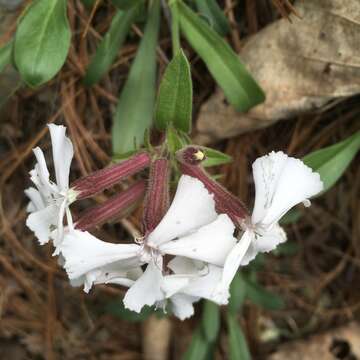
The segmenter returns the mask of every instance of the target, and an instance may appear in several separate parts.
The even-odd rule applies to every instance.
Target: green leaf
[[[311,153],[303,158],[304,163],[320,174],[321,179],[324,184],[324,189],[322,193],[330,189],[342,175],[352,160],[360,149],[360,130],[348,138],[336,144]]]
[[[201,148],[204,152],[206,156],[205,160],[200,164],[205,167],[209,167],[228,163],[232,161],[232,157],[220,151],[210,148],[205,147],[201,147]]]
[[[297,243],[288,241],[288,242],[283,243],[279,244],[277,248],[271,252],[276,256],[282,256],[280,255],[289,256],[293,256],[299,252],[299,247]]]
[[[122,319],[125,320],[132,322],[139,322],[144,320],[150,316],[154,311],[152,307],[147,306],[143,307],[143,308],[140,313],[135,312],[125,308],[122,301],[116,301],[109,303],[105,308],[105,312]]]
[[[92,8],[94,5],[96,0],[82,0],[82,2],[85,6],[87,8]]]
[[[100,43],[95,54],[90,63],[87,69],[83,82],[86,86],[90,86],[99,81],[108,70],[114,61],[118,53],[119,49],[122,45],[139,10],[139,6],[134,6],[126,11],[118,10],[112,20],[110,27],[108,31]]]
[[[188,143],[184,137],[182,136],[181,132],[178,131],[171,126],[167,127],[166,139],[169,151],[172,154],[174,154],[179,150],[187,145],[188,145]]]
[[[136,2],[139,2],[139,0],[111,0],[111,1],[114,5],[120,9],[124,10],[131,9],[129,8],[133,7]]]
[[[11,63],[11,59],[13,46],[13,41],[10,41],[4,45],[0,48],[0,74],[5,68],[5,67]]]
[[[189,347],[185,353],[182,358],[182,360],[206,360],[208,357],[209,352],[210,352],[212,347],[210,343],[208,343],[206,339],[203,335],[200,328],[198,328],[195,332],[191,340],[190,346]]]
[[[229,359],[232,360],[251,360],[251,356],[248,348],[246,339],[241,328],[238,323],[234,315],[228,314],[227,317],[227,323],[229,335],[228,337],[229,345],[229,350],[230,354]]]
[[[284,308],[285,305],[283,299],[278,295],[267,290],[263,287],[256,283],[246,278],[246,292],[247,298],[255,304],[265,309],[270,310],[278,310]]]
[[[290,210],[281,218],[280,223],[280,224],[284,225],[289,224],[293,224],[297,222],[301,217],[302,216],[302,212],[298,209],[296,208],[294,208]]]
[[[170,6],[178,6],[180,23],[182,32],[190,44],[206,64],[210,72],[224,92],[227,99],[238,111],[246,111],[252,107],[264,101],[265,96],[262,90],[249,73],[239,59],[237,55],[223,39],[204,21],[200,18],[187,6],[181,1],[174,1]]]
[[[220,315],[219,306],[212,302],[205,299],[203,307],[202,320],[202,329],[205,336],[208,342],[214,342],[217,338],[220,327]]]
[[[227,35],[230,30],[230,27],[227,19],[224,13],[218,4],[216,0],[195,0],[196,6],[201,15],[205,16],[209,20],[210,24],[219,35],[223,36]]]
[[[192,84],[190,66],[185,55],[181,49],[171,61],[166,69],[160,85],[155,113],[155,125],[160,130],[166,130],[167,126],[171,124],[178,129],[188,133],[191,131],[192,109]]]
[[[246,296],[246,283],[243,278],[241,274],[237,272],[231,284],[230,289],[230,297],[228,306],[228,310],[230,314],[235,315],[241,308],[245,300]]]
[[[172,6],[171,8],[170,6],[171,14],[171,29],[172,47],[173,57],[177,54],[180,49],[180,37],[179,18],[178,11],[176,6]]]
[[[112,131],[113,153],[118,154],[134,150],[135,146],[139,146],[143,143],[145,131],[151,126],[154,107],[156,80],[156,48],[159,29],[160,17],[160,4],[159,0],[155,0],[152,4],[150,12],[143,36],[133,64],[121,94],[119,100],[114,118],[114,122]]]
[[[16,32],[15,38],[14,57],[17,69],[20,73],[23,80],[30,86],[38,86],[50,80],[56,75],[63,65],[67,56],[70,44],[71,35],[66,12],[66,0],[38,0],[33,1],[21,19]]]

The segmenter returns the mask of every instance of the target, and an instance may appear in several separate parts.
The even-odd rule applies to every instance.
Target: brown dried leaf
[[[241,51],[240,56],[264,90],[267,96],[266,102],[243,114],[237,113],[231,106],[227,105],[223,93],[219,90],[201,108],[197,124],[201,143],[234,136],[244,132],[267,126],[279,120],[288,118],[307,111],[317,109],[333,101],[337,101],[360,92],[360,49],[358,45],[358,36],[360,32],[360,2],[356,0],[304,0],[296,2],[296,9],[301,18],[293,17],[292,23],[285,19],[278,20],[252,37]]]
[[[360,358],[360,344],[359,340],[360,336],[360,326],[356,323],[350,323],[349,325],[339,328],[333,330],[323,334],[314,336],[304,341],[293,342],[285,345],[277,352],[269,357],[268,360],[312,360],[317,359],[326,360],[343,359],[348,360]]]

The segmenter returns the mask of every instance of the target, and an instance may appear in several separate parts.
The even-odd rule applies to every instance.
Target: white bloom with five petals
[[[191,299],[201,296],[190,291],[185,291],[187,283],[198,287],[203,285],[208,289],[207,298],[215,300],[212,294],[214,289],[207,280],[211,277],[205,275],[203,269],[194,270],[190,273],[185,267],[182,273],[175,273],[171,266],[171,260],[167,267],[174,272],[174,275],[164,275],[163,262],[163,255],[172,255],[182,258],[186,261],[199,261],[209,274],[221,274],[223,266],[228,255],[237,242],[233,235],[235,227],[227,215],[216,213],[213,195],[208,192],[202,182],[184,174],[179,181],[176,193],[170,208],[157,226],[144,241],[143,257],[150,263],[143,276],[129,289],[124,299],[125,306],[131,310],[139,312],[144,305],[152,305],[165,299],[169,298],[177,300],[173,296],[181,294],[182,296],[178,303],[183,303],[190,311],[190,301],[186,301],[186,295],[192,297]],[[170,281],[179,291],[172,291],[170,296],[165,285]],[[145,297],[144,288],[148,288]],[[176,312],[180,313],[182,309],[178,308]],[[150,278],[153,285],[143,285],[150,283]],[[220,275],[218,281],[222,280]]]
[[[52,237],[53,230],[56,230],[56,238],[53,240],[56,247],[61,240],[63,232],[63,220],[66,213],[68,223],[72,224],[71,214],[68,206],[76,199],[76,191],[69,189],[69,175],[70,167],[73,156],[73,146],[71,142],[65,135],[66,129],[64,126],[59,126],[52,124],[48,124],[52,143],[52,151],[56,178],[56,182],[51,181],[44,155],[41,149],[37,146],[33,151],[37,160],[35,167],[30,173],[31,179],[35,186],[24,190],[30,201],[27,210],[30,213],[27,219],[26,224],[35,234],[41,244],[47,243]]]
[[[88,233],[71,229],[65,234],[63,242],[59,249],[65,261],[64,266],[72,282],[79,285],[84,283],[84,290],[88,291],[93,283],[118,283],[130,287],[124,299],[124,303],[127,308],[139,312],[144,305],[164,304],[168,298],[175,314],[182,319],[192,314],[192,303],[202,297],[212,300],[216,300],[214,296],[216,285],[220,283],[224,264],[229,253],[235,246],[236,240],[233,236],[235,227],[227,215],[216,213],[213,197],[199,180],[184,175],[180,179],[174,199],[168,211],[158,225],[141,244],[111,244],[100,240]],[[164,268],[163,264],[165,255],[175,256]],[[136,280],[127,276],[135,271],[139,275]],[[144,272],[139,271],[141,264],[148,264]]]
[[[302,202],[306,206],[310,206],[309,198],[321,192],[323,188],[323,184],[318,173],[314,172],[300,160],[288,156],[282,152],[273,152],[258,159],[253,163],[253,174],[255,186],[255,203],[250,223],[246,224],[246,228],[244,233],[237,244],[229,254],[225,262],[223,274],[222,285],[219,289],[218,298],[227,298],[229,286],[237,270],[240,265],[244,266],[254,259],[259,252],[268,252],[273,250],[281,243],[286,242],[286,235],[282,228],[278,225],[278,221],[294,206]]]

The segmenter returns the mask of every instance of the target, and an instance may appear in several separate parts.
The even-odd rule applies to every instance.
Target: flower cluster
[[[323,186],[319,176],[299,160],[292,158],[281,152],[272,152],[256,160],[252,166],[256,192],[254,208],[251,216],[241,201],[216,182],[203,170],[201,163],[205,157],[200,147],[190,146],[177,152],[176,156],[181,173],[176,192],[170,205],[169,185],[171,172],[168,158],[163,155],[140,152],[124,162],[105,168],[76,181],[69,187],[69,171],[73,153],[71,141],[65,136],[64,126],[49,125],[52,145],[56,182],[51,181],[42,151],[38,148],[33,149],[38,163],[30,173],[34,186],[25,191],[30,200],[27,224],[42,244],[51,240],[73,286],[83,286],[86,293],[95,284],[116,284],[128,288],[124,300],[124,306],[139,313],[145,305],[168,309],[181,320],[194,314],[193,304],[203,297],[220,305],[228,304],[230,284],[238,269],[253,260],[259,252],[269,252],[286,240],[286,233],[277,223],[290,208],[302,202],[309,207],[309,198],[320,192]],[[144,196],[143,237],[134,239],[133,243],[108,243],[97,238],[89,232],[93,227],[123,212]],[[74,202],[93,195],[116,184],[125,177],[134,174],[150,166],[147,187],[142,180],[102,204],[88,210],[73,222],[69,206]]]

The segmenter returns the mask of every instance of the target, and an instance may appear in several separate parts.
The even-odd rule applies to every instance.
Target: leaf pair
[[[234,105],[239,111],[245,111],[264,100],[264,94],[227,43],[203,20],[181,1],[174,0],[170,5],[173,17],[172,21],[177,23],[172,25],[174,46],[178,47],[177,21],[188,41],[202,59],[217,82],[223,89],[230,103]],[[132,151],[134,147],[142,144],[144,130],[150,127],[152,111],[150,98],[153,98],[153,82],[150,78],[150,70],[154,75],[153,56],[154,52],[141,51],[145,43],[148,26],[147,24],[144,37],[129,76],[119,100],[118,109],[115,115],[113,136],[114,146],[114,152],[118,153]],[[191,130],[192,102],[192,87],[190,67],[183,50],[179,49],[167,67],[160,86],[155,112],[155,125],[160,130],[166,130],[170,125],[188,134]],[[220,19],[219,12],[222,13],[212,0],[208,0],[204,3],[198,2],[198,7],[218,24],[225,28],[225,22]],[[129,91],[129,83],[133,82],[134,74],[139,72],[148,73],[147,81],[143,80],[141,85],[149,97],[145,97],[140,89]],[[138,59],[141,55],[144,59]],[[148,46],[150,50],[150,41]],[[137,122],[138,126],[133,123]]]
[[[190,66],[184,53],[181,48],[179,51],[168,65],[161,82],[159,90],[155,113],[155,126],[160,130],[166,130],[170,124],[177,129],[187,133],[191,132],[192,106],[192,86]]]

